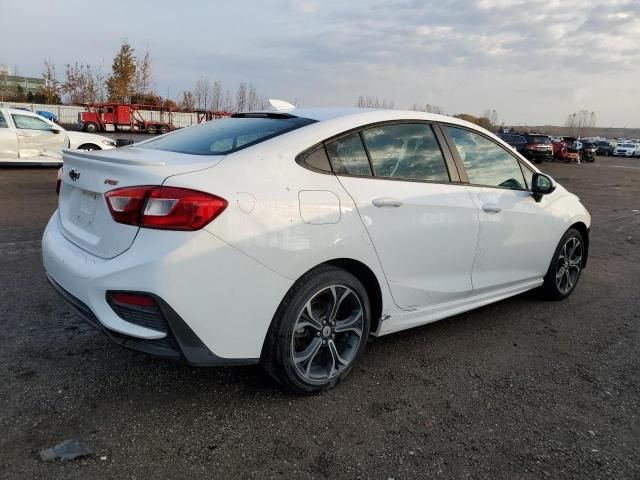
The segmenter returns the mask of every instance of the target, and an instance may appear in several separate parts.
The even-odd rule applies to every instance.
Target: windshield
[[[530,139],[530,143],[535,144],[549,144],[551,143],[548,137],[540,136],[531,136]]]
[[[315,122],[315,120],[297,117],[281,115],[249,114],[241,116],[210,121],[200,125],[192,127],[140,144],[139,147],[181,153],[201,155],[226,155],[259,143],[266,140],[296,129]]]
[[[620,146],[620,147],[625,148],[635,148],[635,145],[626,143],[621,145]]]

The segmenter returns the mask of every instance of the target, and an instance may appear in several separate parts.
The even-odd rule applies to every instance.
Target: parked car
[[[420,112],[349,109],[293,109],[241,114],[181,130],[125,148],[94,154],[65,150],[58,205],[45,230],[42,245],[44,267],[51,284],[84,318],[122,346],[200,366],[261,363],[275,379],[297,392],[312,393],[333,387],[351,372],[370,336],[379,336],[442,319],[539,287],[551,299],[565,299],[574,290],[588,259],[590,216],[578,199],[491,133],[463,120]]]
[[[47,119],[35,113],[19,109],[5,108],[0,108],[0,165],[54,165],[62,163],[62,148],[86,150],[105,150],[115,148],[117,142],[107,137],[82,132],[68,131]]]
[[[553,158],[553,152],[551,140],[548,136],[539,134],[519,133],[502,133],[497,135],[507,143],[511,145],[522,155],[529,160],[538,163],[545,161],[551,161]]]
[[[602,156],[611,156],[613,152],[613,148],[611,143],[609,141],[603,140],[599,140],[595,142],[597,148],[596,150],[596,154]]]
[[[553,154],[555,159],[561,162],[565,162],[570,163],[574,162],[576,163],[580,163],[580,155],[578,150],[575,145],[576,137],[562,137],[562,141],[553,143]]]
[[[51,112],[40,110],[35,112],[37,113],[37,114],[53,122],[57,123],[58,121],[58,117],[54,114]]]
[[[635,144],[631,143],[619,143],[613,152],[613,156],[616,157],[621,156],[626,157],[630,157],[634,156],[637,148]]]
[[[588,141],[580,141],[579,153],[581,162],[591,163],[595,161],[596,157],[597,148],[596,144]]]

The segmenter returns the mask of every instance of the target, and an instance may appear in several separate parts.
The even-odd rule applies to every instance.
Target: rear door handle
[[[376,198],[372,200],[372,204],[376,207],[380,208],[381,207],[399,207],[403,205],[402,200],[396,198],[388,197],[379,197],[381,198]]]
[[[503,210],[497,205],[492,203],[489,203],[482,205],[482,210],[487,213],[499,213]]]

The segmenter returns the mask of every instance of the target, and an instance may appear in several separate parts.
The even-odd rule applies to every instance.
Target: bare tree
[[[216,80],[213,85],[211,106],[213,111],[220,111],[222,107],[222,85],[220,81]]]
[[[498,112],[494,109],[485,109],[479,119],[480,125],[486,129],[491,130],[495,128],[498,124]]]
[[[417,111],[421,111],[429,113],[439,114],[443,114],[443,110],[440,106],[436,105],[428,104],[423,105],[425,106],[419,105],[416,101],[411,108],[411,110]]]
[[[247,111],[254,111],[260,108],[259,106],[260,102],[260,98],[256,90],[255,86],[249,83],[249,87],[247,99]]]
[[[181,99],[179,103],[179,107],[183,110],[191,112],[195,110],[196,105],[196,101],[193,92],[189,91],[183,91]]]
[[[152,89],[152,67],[150,53],[148,48],[142,58],[136,58],[135,85],[137,99],[143,99],[147,96],[153,94]]]
[[[197,108],[203,110],[207,110],[210,106],[212,100],[213,94],[213,90],[212,86],[211,81],[208,77],[201,77],[196,83],[194,90],[194,94],[197,106]]]
[[[45,69],[42,74],[45,81],[45,84],[41,92],[45,103],[50,104],[59,100],[60,83],[57,81],[55,66],[50,60],[44,60],[45,65]]]
[[[583,110],[569,114],[565,122],[565,126],[570,128],[574,136],[581,137],[582,134],[585,133],[586,129],[595,127],[596,123],[596,114],[595,112],[583,109]]]
[[[93,67],[93,77],[95,85],[95,102],[104,102],[106,99],[106,77],[102,69],[102,65],[97,65]]]
[[[236,95],[236,112],[242,112],[246,110],[247,102],[247,88],[245,83],[241,82],[238,87]]]
[[[360,95],[356,103],[356,108],[372,108],[393,109],[395,104],[393,100],[388,100],[384,98],[381,101],[379,97],[368,96],[364,96]]]
[[[230,91],[226,90],[225,94],[221,103],[221,107],[223,111],[225,111],[230,112],[234,110],[234,108],[232,96]]]

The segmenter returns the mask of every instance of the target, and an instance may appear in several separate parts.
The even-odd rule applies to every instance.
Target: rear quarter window
[[[226,155],[305,126],[315,122],[315,120],[290,116],[254,116],[231,117],[219,120],[215,120],[196,126],[177,131],[171,134],[157,138],[139,145],[140,148],[144,148],[199,155]]]

